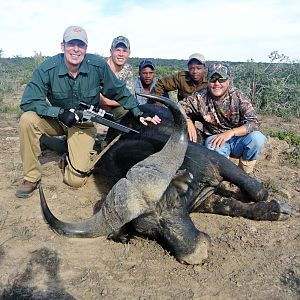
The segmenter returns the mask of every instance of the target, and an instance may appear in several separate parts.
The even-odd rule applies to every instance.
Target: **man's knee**
[[[204,146],[210,150],[211,150],[215,151],[223,156],[227,157],[228,158],[230,154],[230,149],[225,143],[223,146],[216,148],[215,148],[211,142],[211,141],[215,135],[207,138],[204,143]]]
[[[255,146],[254,147],[260,150],[262,150],[264,147],[267,141],[267,138],[259,131],[254,131],[249,134],[249,138],[251,139],[251,144]]]
[[[86,176],[82,175],[75,171],[69,168],[69,166],[68,165],[65,169],[64,177],[63,182],[72,187],[78,188],[83,186],[87,182],[88,176]]]
[[[37,120],[39,117],[35,112],[31,111],[26,111],[28,112],[24,112],[21,116],[19,122],[20,129],[22,130],[23,128],[26,129],[30,126],[31,126],[37,123]]]

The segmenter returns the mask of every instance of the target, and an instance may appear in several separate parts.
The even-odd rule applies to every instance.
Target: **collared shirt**
[[[248,132],[251,132],[258,129],[259,125],[256,113],[249,99],[240,91],[233,87],[231,87],[223,100],[214,100],[207,88],[205,88],[184,99],[177,104],[185,111],[186,115],[194,121],[200,121],[203,125],[203,130],[205,134],[210,135],[218,134],[243,125],[247,128]]]
[[[163,96],[165,92],[169,92],[171,91],[178,90],[177,97],[178,101],[179,101],[189,96],[193,93],[198,91],[203,88],[207,87],[207,77],[205,72],[203,79],[203,80],[197,83],[194,82],[191,78],[188,71],[182,71],[172,76],[167,76],[162,78],[158,80],[157,85],[156,83],[154,94],[156,95]]]
[[[135,94],[136,98],[138,101],[140,105],[148,103],[148,99],[144,97],[137,95],[137,93],[141,94],[145,94],[145,91],[141,81],[140,76],[138,76],[135,81],[134,86]],[[156,84],[158,80],[157,78],[153,78],[153,81],[150,87],[150,94],[153,95],[154,93],[154,89]]]
[[[23,111],[35,111],[39,116],[52,117],[57,117],[59,113],[60,108],[68,109],[72,108],[77,109],[80,101],[83,101],[89,104],[97,105],[99,101],[99,94],[101,93],[108,98],[114,99],[118,102],[126,109],[132,110],[133,114],[137,116],[141,113],[138,107],[138,103],[126,87],[124,82],[120,81],[114,74],[106,62],[101,58],[92,54],[86,54],[79,68],[76,79],[69,74],[64,61],[64,54],[59,54],[48,59],[38,66],[33,73],[31,82],[27,86],[24,92],[20,106]]]

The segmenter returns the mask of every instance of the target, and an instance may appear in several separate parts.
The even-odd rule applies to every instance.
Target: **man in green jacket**
[[[155,95],[163,96],[167,92],[173,91],[177,90],[177,97],[178,101],[182,100],[195,92],[207,87],[207,77],[205,67],[205,59],[203,55],[199,53],[195,53],[190,56],[187,64],[188,66],[188,71],[183,71],[179,72],[172,76],[167,76],[160,79],[157,81],[154,92]]]
[[[87,171],[91,163],[93,150],[96,134],[96,128],[91,121],[80,120],[80,118],[76,113],[80,100],[95,106],[99,103],[100,93],[109,98],[117,101],[126,109],[130,110],[134,117],[138,118],[142,124],[146,125],[148,120],[155,124],[161,123],[159,117],[145,118],[138,107],[138,103],[126,87],[124,83],[115,76],[106,62],[98,56],[86,53],[88,41],[86,32],[81,26],[70,26],[65,30],[61,47],[63,53],[54,56],[46,60],[34,70],[31,81],[27,86],[24,92],[20,106],[24,112],[21,117],[19,126],[20,142],[20,152],[23,165],[24,178],[16,191],[16,196],[20,198],[28,198],[36,188],[41,179],[41,166],[38,158],[41,154],[40,143],[40,136],[67,136],[68,152],[68,164],[65,169],[63,181],[70,186],[79,187],[85,184],[88,176],[81,174]]]

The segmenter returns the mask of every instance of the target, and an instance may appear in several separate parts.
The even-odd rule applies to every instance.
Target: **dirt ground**
[[[274,198],[288,202],[292,208],[292,215],[289,220],[281,222],[258,221],[207,214],[192,214],[192,218],[197,227],[212,237],[212,251],[210,257],[202,265],[190,266],[180,264],[154,241],[134,237],[130,243],[125,245],[108,240],[104,237],[89,239],[79,239],[62,237],[53,232],[44,221],[41,212],[38,191],[31,198],[22,200],[15,197],[15,191],[22,176],[22,168],[19,153],[18,122],[15,115],[1,114],[0,119],[0,259],[0,299],[204,299],[300,299],[300,168],[291,164],[287,158],[292,149],[284,142],[269,137],[267,146],[260,158],[254,174],[264,182],[270,193],[270,199]],[[93,213],[93,206],[101,197],[103,189],[92,176],[85,187],[78,189],[71,188],[62,183],[62,175],[57,165],[59,156],[46,150],[41,158],[43,170],[42,181],[46,198],[54,214],[65,221],[75,221],[86,218]],[[262,130],[273,128],[295,129],[300,135],[300,119],[286,122],[278,118],[264,117]]]

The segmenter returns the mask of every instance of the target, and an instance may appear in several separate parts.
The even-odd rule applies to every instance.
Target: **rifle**
[[[127,133],[131,132],[135,133],[139,133],[140,132],[136,130],[118,123],[108,119],[103,116],[107,116],[111,117],[114,115],[102,109],[97,108],[92,105],[86,103],[82,101],[79,102],[79,108],[80,107],[84,110],[80,111],[77,111],[78,115],[82,115],[82,119],[89,120],[106,126],[111,127],[120,131]]]

